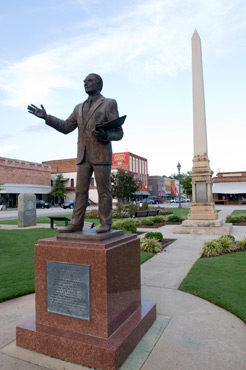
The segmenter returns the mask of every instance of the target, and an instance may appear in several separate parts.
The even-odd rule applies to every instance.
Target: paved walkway
[[[202,299],[177,290],[184,277],[201,254],[201,249],[204,241],[216,238],[216,236],[172,234],[173,226],[168,225],[157,230],[163,233],[165,238],[178,239],[162,252],[143,264],[141,268],[142,280],[142,300],[147,301],[157,302],[157,319],[150,329],[123,365],[120,370],[241,370],[246,370],[246,326],[241,320],[232,314]],[[0,370],[7,370],[79,370],[88,368],[66,362],[16,347],[15,340],[15,327],[34,315],[35,306],[34,294],[4,302],[0,304]],[[246,236],[246,227],[234,226],[232,234],[239,240]]]

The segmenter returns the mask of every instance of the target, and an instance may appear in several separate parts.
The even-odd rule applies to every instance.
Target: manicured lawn
[[[172,209],[174,215],[182,216],[182,217],[186,218],[190,210],[190,208],[171,208],[171,211]],[[37,217],[36,219],[36,223],[45,223],[50,224],[50,220],[47,215],[42,217]],[[0,224],[14,225],[18,225],[18,219],[12,219],[10,220],[4,220],[0,221]],[[86,219],[86,221],[93,222],[95,223],[95,226],[99,225],[99,219],[97,218],[92,219],[90,218]],[[55,221],[55,224],[58,226],[64,226],[64,221]],[[71,213],[69,214],[65,214],[60,216],[64,216],[70,219],[71,219],[72,215]],[[119,219],[113,218],[113,221],[115,221]]]
[[[232,213],[232,215],[237,216],[241,214],[246,214],[246,210],[234,210]]]
[[[0,302],[9,299],[34,292],[34,245],[39,241],[37,240],[54,236],[58,233],[56,229],[29,229],[27,230],[0,230]],[[153,256],[154,254],[140,251],[141,263],[142,263]]]
[[[0,302],[4,301],[4,300],[34,292],[34,246],[38,241],[40,239],[47,238],[56,235],[57,230],[45,229],[30,229],[28,230],[0,230]]]
[[[48,216],[43,216],[41,217],[37,217],[36,219],[36,223],[43,223],[50,224],[50,218],[49,220]],[[13,225],[18,225],[18,219],[12,219],[10,220],[6,220],[0,221],[0,224]],[[98,224],[99,226],[99,219],[96,218],[92,219],[86,218],[85,220],[90,222],[94,222],[96,227]],[[64,221],[55,221],[55,224],[58,226],[65,226],[65,225]],[[64,214],[60,215],[68,218],[71,219],[72,215],[73,214]]]
[[[190,208],[171,208],[171,211],[172,209],[174,215],[177,215],[181,217],[187,218],[187,216],[190,210]]]
[[[246,252],[237,252],[211,258],[202,258],[197,261],[179,287],[180,290],[190,293],[205,299],[233,313],[242,319],[246,324]]]

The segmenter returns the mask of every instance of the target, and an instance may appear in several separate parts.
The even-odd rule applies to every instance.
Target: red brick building
[[[116,171],[117,169],[121,169],[133,173],[136,179],[141,180],[142,184],[141,188],[136,192],[137,197],[140,198],[150,195],[149,191],[148,178],[148,163],[147,159],[137,155],[130,152],[123,152],[119,153],[113,153],[112,162],[112,171]]]
[[[51,189],[50,183],[51,173],[51,169],[49,165],[25,161],[1,157],[0,158],[0,178],[1,188],[0,193],[5,199],[5,204],[9,207],[17,207],[18,195],[21,193],[32,193],[36,195],[38,199],[47,200],[47,195]]]
[[[221,172],[216,175],[213,179],[213,194],[215,203],[220,204],[246,204],[246,172]]]
[[[137,196],[147,195],[151,195],[148,192],[148,166],[147,159],[141,157],[129,152],[124,152],[120,153],[113,153],[112,162],[112,171],[116,171],[118,169],[123,169],[134,173],[136,178],[140,180],[143,184],[141,189],[139,189]],[[68,201],[75,198],[76,178],[77,169],[76,166],[76,157],[71,159],[66,159],[46,161],[41,163],[51,166],[51,186],[55,180],[55,179],[58,174],[62,174],[64,178],[64,184],[68,191],[66,197],[66,201]],[[95,179],[92,176],[89,192],[89,198],[90,202],[97,204],[98,202],[98,197]]]

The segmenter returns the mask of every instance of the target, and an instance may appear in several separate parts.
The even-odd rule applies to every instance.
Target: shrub
[[[239,223],[241,222],[241,218],[240,216],[236,216],[230,215],[226,217],[226,222],[233,223]]]
[[[245,238],[240,241],[238,243],[237,241],[236,248],[241,251],[246,251],[246,240]]]
[[[229,252],[235,249],[234,245],[235,239],[233,236],[229,235],[224,235],[217,239],[217,242],[222,246],[223,250],[223,252]]]
[[[154,238],[141,238],[140,241],[140,246],[141,250],[146,251],[150,253],[157,253],[161,251],[162,249],[161,243],[156,239]]]
[[[223,248],[221,244],[216,241],[218,240],[214,240],[204,243],[204,245],[202,249],[203,254],[202,255],[202,256],[207,257],[211,257],[221,255],[223,252]]]
[[[143,202],[142,205],[143,206],[139,209],[142,210],[148,210],[149,209],[148,204],[147,202]]]
[[[240,214],[241,221],[244,222],[246,221],[246,214]]]
[[[133,220],[132,219],[129,219],[125,220],[120,220],[113,223],[112,228],[113,229],[118,229],[122,230],[126,233],[136,233],[136,226]]]
[[[141,221],[141,225],[143,225],[150,226],[154,224],[154,218],[152,217],[144,217],[146,218],[142,218]]]
[[[143,218],[135,218],[133,219],[136,226],[142,225]]]
[[[129,215],[126,211],[122,210],[120,212],[117,208],[116,210],[113,210],[112,215],[112,217],[117,218],[128,218],[129,216]]]
[[[165,221],[165,217],[160,215],[155,216],[153,217],[154,223],[160,223]]]
[[[182,221],[182,218],[180,216],[176,215],[170,215],[167,220],[167,221],[172,222],[178,222]]]
[[[161,241],[163,240],[163,236],[161,232],[149,232],[145,234],[144,238],[148,238],[146,239],[152,238],[157,239],[155,240]]]
[[[86,218],[99,218],[99,211],[97,210],[93,210],[86,212]]]
[[[174,212],[170,209],[164,208],[165,209],[162,208],[159,213],[159,215],[169,215],[173,213]]]
[[[135,204],[130,204],[126,206],[128,207],[127,208],[128,210],[130,215],[134,215],[137,210],[138,210],[138,206]]]

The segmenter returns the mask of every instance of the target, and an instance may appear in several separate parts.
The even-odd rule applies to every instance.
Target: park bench
[[[149,210],[148,212],[148,216],[155,216],[159,214],[159,210]]]
[[[213,201],[215,202],[213,203],[218,204],[227,204],[227,200],[219,200],[217,199]]]
[[[67,227],[70,220],[70,219],[64,216],[49,216],[50,220],[50,228],[54,229],[54,221],[65,221],[65,226]],[[94,227],[94,223],[85,221],[84,223],[84,227],[87,228],[92,228]]]
[[[134,218],[138,217],[142,217],[155,216],[159,214],[159,210],[148,210],[144,211],[136,211],[134,215],[133,216]]]

